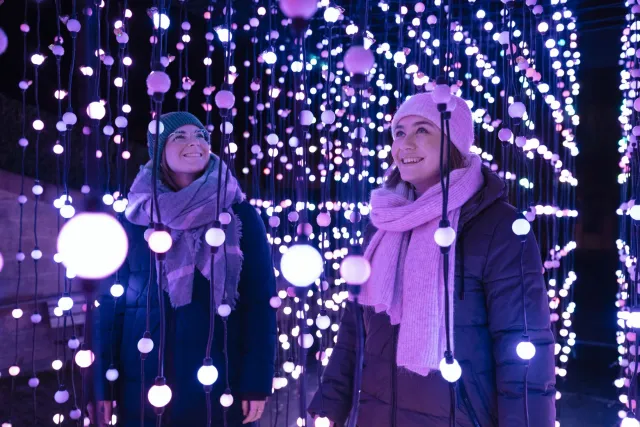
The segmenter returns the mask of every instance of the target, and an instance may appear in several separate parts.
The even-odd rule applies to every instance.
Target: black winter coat
[[[270,307],[269,300],[275,293],[275,281],[270,250],[263,221],[252,206],[245,201],[231,207],[242,223],[241,248],[244,258],[239,284],[239,298],[236,309],[229,316],[227,322],[229,381],[234,401],[228,412],[228,427],[242,426],[241,400],[262,400],[271,394],[276,342],[276,312]],[[100,297],[94,346],[98,351],[95,368],[95,386],[96,400],[117,400],[118,426],[139,427],[141,408],[141,362],[137,344],[145,331],[146,307],[150,269],[151,254],[143,235],[146,228],[128,223],[124,225],[129,239],[129,253],[119,276],[120,283],[125,287],[125,294],[115,303],[108,290],[113,281],[105,284],[104,295]],[[202,366],[209,330],[209,281],[196,269],[191,303],[176,309],[171,308],[166,292],[162,292],[166,318],[166,345],[165,376],[173,394],[172,400],[167,406],[163,420],[167,426],[206,426],[206,402],[203,387],[197,379],[197,371]],[[159,335],[159,308],[156,282],[151,287],[150,329],[155,346],[144,362],[144,396],[145,426],[155,426],[156,417],[146,395],[157,374]],[[224,326],[220,317],[216,315],[211,358],[220,375],[211,392],[213,426],[223,426],[223,415],[219,399],[225,388]],[[112,355],[114,365],[121,374],[112,389],[105,377]]]
[[[525,427],[525,376],[527,386],[529,427],[553,427],[555,423],[555,383],[554,338],[550,328],[550,313],[540,254],[533,232],[527,236],[521,259],[521,239],[510,229],[518,214],[515,208],[506,202],[506,184],[492,172],[483,167],[485,186],[462,207],[457,238],[454,310],[454,336],[455,356],[462,368],[462,377],[457,388],[457,426],[472,427]],[[372,307],[356,308],[348,304],[341,322],[337,341],[322,380],[322,388],[316,394],[309,407],[309,412],[314,415],[323,413],[339,426],[345,423],[351,408],[356,342],[354,310],[362,310],[365,334],[364,364],[358,422],[359,427],[450,427],[450,386],[437,372],[425,377],[397,368],[395,353],[399,326],[392,326],[386,313],[376,314]],[[516,353],[516,346],[523,339],[523,312],[522,279],[526,290],[526,311],[529,336],[537,351],[529,366]],[[375,230],[369,228],[366,234],[370,237]]]

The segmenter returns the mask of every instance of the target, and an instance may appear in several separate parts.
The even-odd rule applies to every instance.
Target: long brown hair
[[[385,173],[383,179],[383,186],[389,188],[395,188],[402,180],[399,169],[395,163],[392,163]],[[450,150],[450,171],[457,169],[463,168],[467,166],[467,158],[461,154],[459,150],[451,143]]]

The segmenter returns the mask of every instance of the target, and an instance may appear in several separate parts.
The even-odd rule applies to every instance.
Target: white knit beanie
[[[455,105],[449,121],[451,142],[459,150],[462,155],[466,156],[469,152],[475,137],[473,120],[471,112],[467,104],[462,98],[452,95],[449,105]],[[392,120],[392,135],[395,135],[395,129],[398,123],[402,118],[413,115],[424,117],[431,121],[439,128],[441,123],[440,117],[441,113],[438,110],[437,105],[432,98],[431,93],[420,93],[411,97],[402,104],[395,114]]]

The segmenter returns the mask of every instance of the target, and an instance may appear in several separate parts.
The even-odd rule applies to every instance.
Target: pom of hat
[[[160,117],[161,129],[162,130],[158,136],[158,141],[159,153],[162,153],[168,136],[174,132],[179,128],[186,125],[193,125],[201,129],[206,130],[205,126],[202,123],[197,117],[190,113],[182,111],[165,113]],[[154,153],[155,139],[156,135],[152,134],[151,132],[147,132],[147,142],[149,155],[151,159],[153,159]]]
[[[473,119],[470,109],[465,100],[452,94],[450,103],[452,108],[448,106],[447,110],[452,112],[449,121],[451,143],[464,155],[468,154],[475,138]],[[421,93],[413,96],[406,100],[399,108],[393,117],[391,125],[393,134],[399,121],[406,117],[413,115],[423,117],[431,121],[440,129],[441,118],[441,114],[438,110],[437,105],[433,99],[431,93]]]

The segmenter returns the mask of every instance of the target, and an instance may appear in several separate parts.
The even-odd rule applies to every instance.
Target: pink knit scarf
[[[381,188],[373,191],[371,197],[371,220],[377,231],[372,238],[365,252],[365,257],[370,261],[372,269],[370,278],[361,290],[360,301],[363,305],[373,306],[378,313],[384,311],[388,314],[393,325],[401,324],[397,346],[397,365],[424,376],[437,369],[446,349],[443,264],[440,249],[433,238],[442,216],[442,192],[440,184],[432,187],[415,201],[413,192],[405,182],[401,182],[394,188]],[[453,229],[457,230],[461,208],[484,184],[481,168],[481,159],[475,155],[470,155],[467,168],[453,170],[450,175],[448,218]],[[451,333],[453,338],[453,302],[455,271],[455,251],[452,246],[448,271]]]

